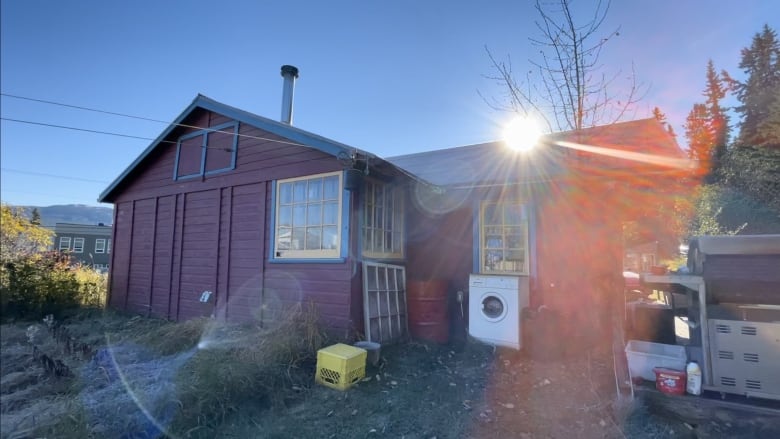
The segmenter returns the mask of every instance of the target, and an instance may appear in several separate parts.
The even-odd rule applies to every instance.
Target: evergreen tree
[[[31,218],[30,222],[34,225],[39,226],[41,225],[41,216],[39,211],[37,208],[33,208],[32,212],[31,213]]]
[[[676,137],[676,134],[673,129],[671,124],[668,122],[667,117],[660,109],[659,107],[654,107],[652,111],[653,117],[655,118],[664,125],[666,129],[669,134]]]
[[[728,123],[729,119],[724,107],[721,106],[721,101],[725,96],[728,89],[728,79],[721,77],[715,69],[712,60],[709,60],[706,69],[706,85],[702,94],[705,98],[705,103],[696,103],[686,119],[685,130],[685,135],[689,142],[689,153],[692,159],[698,160],[701,174],[705,176],[708,183],[716,180],[727,150],[729,131]]]
[[[766,24],[762,31],[754,36],[751,46],[742,50],[739,67],[744,71],[747,77],[746,82],[736,82],[736,94],[742,104],[735,109],[743,116],[737,143],[741,145],[765,146],[768,140],[764,131],[758,131],[762,124],[771,117],[771,108],[778,95],[780,87],[780,43],[774,30]]]
[[[757,144],[760,146],[768,147],[780,150],[780,87],[776,87],[772,96],[770,96],[771,100],[768,109],[767,117],[758,122],[756,131],[757,137],[761,140]]]
[[[720,167],[725,154],[728,141],[728,117],[725,112],[725,110],[720,104],[721,100],[725,97],[727,89],[726,85],[714,68],[713,60],[709,60],[706,69],[706,87],[703,93],[706,99],[705,102],[707,114],[707,121],[712,137],[712,149],[711,153],[712,167],[712,172],[715,173]]]
[[[698,165],[699,173],[703,175],[709,175],[711,171],[712,159],[712,147],[716,141],[708,123],[708,113],[706,104],[696,103],[686,119],[684,127],[685,131],[685,136],[688,141],[690,158],[698,161]]]

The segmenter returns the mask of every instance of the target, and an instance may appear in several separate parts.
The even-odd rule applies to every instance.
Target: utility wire
[[[178,123],[175,124],[167,121],[141,116],[132,115],[128,114],[97,109],[48,100],[40,99],[5,93],[0,93],[1,96],[58,106],[111,115],[177,126],[180,127],[222,133],[246,138],[296,146],[310,147],[307,145],[294,142],[249,135],[248,134],[234,133],[230,131],[215,130],[210,128]],[[95,132],[91,130],[58,126],[54,125],[47,125],[50,126],[67,129],[72,129],[80,131]],[[136,138],[144,140],[155,140],[151,138],[123,135],[119,136]],[[46,124],[8,119],[3,119],[23,123],[28,123],[42,125]],[[113,133],[105,132],[96,132],[102,134],[117,135]],[[164,141],[168,143],[177,143],[172,141]],[[220,150],[225,148],[216,148]]]
[[[18,123],[49,127],[63,129],[107,135],[144,140],[154,140],[154,139],[145,137],[126,134],[104,131],[82,128],[59,125],[47,123],[24,120],[2,117],[0,117],[1,120]],[[176,144],[178,142],[162,140],[161,142]]]
[[[3,167],[0,170],[0,171],[28,175],[45,177],[76,181],[95,183],[108,184],[108,181],[97,180],[75,177],[60,175],[38,172],[28,171]]]
[[[46,100],[22,96],[6,93],[0,93],[0,95],[16,99],[48,104],[70,108],[118,116],[154,122],[169,124],[170,122],[151,118],[103,110],[95,109],[87,107]]]

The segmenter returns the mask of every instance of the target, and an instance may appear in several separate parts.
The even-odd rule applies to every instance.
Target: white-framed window
[[[96,239],[95,244],[95,252],[96,254],[100,254],[105,253],[106,249],[106,239]]]
[[[73,239],[73,247],[72,251],[75,253],[83,253],[85,239],[82,237],[77,237]]]
[[[109,254],[111,253],[112,243],[112,239],[108,239],[107,242],[106,253]]]
[[[404,217],[403,196],[401,190],[388,184],[367,180],[364,187],[363,198],[364,204],[362,238],[364,256],[375,258],[403,258],[403,250]]]
[[[64,237],[64,236],[59,238],[59,250],[62,251],[69,251],[70,249],[71,241],[71,237]]]
[[[334,172],[277,181],[276,188],[274,258],[340,258],[342,211],[342,172]]]
[[[486,202],[481,205],[479,222],[480,226],[480,273],[486,273],[528,274],[528,217],[525,206],[519,202]]]

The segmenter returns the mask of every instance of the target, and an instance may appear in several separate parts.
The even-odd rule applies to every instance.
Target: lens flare
[[[542,132],[535,120],[529,117],[518,117],[512,119],[505,127],[503,133],[504,142],[511,148],[518,151],[528,151],[535,147],[542,134]]]

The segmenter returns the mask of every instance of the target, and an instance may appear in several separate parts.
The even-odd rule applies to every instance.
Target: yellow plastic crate
[[[340,390],[345,390],[365,376],[365,368],[367,351],[363,349],[339,343],[319,350],[317,354],[317,369],[315,379],[316,382],[329,387]]]

